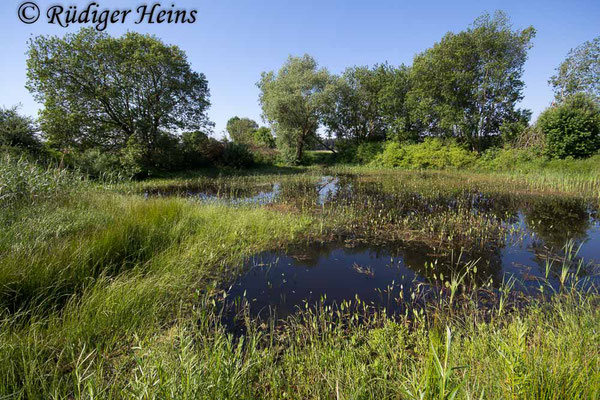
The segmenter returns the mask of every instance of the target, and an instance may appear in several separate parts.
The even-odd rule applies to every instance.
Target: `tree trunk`
[[[304,135],[300,135],[298,138],[296,146],[296,150],[295,159],[296,163],[299,163],[301,161],[303,154],[304,139]]]

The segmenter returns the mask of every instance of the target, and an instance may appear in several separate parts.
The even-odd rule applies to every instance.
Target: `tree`
[[[28,117],[19,114],[16,106],[11,108],[0,108],[0,146],[14,147],[29,151],[38,151],[42,145],[36,135],[37,129],[32,119]]]
[[[557,106],[551,107],[542,113],[538,119],[537,124],[546,137],[546,151],[549,156],[559,158],[573,157],[578,158],[588,157],[600,149],[600,105],[590,96],[583,93],[577,93],[568,97]]]
[[[348,139],[356,142],[384,140],[388,137],[399,138],[408,128],[409,122],[405,104],[406,94],[409,88],[408,73],[408,68],[403,65],[397,68],[384,64],[372,68],[364,67],[358,67],[348,68],[341,77],[337,78],[330,92],[332,97],[329,101],[327,111],[324,116],[324,122],[329,132],[335,134],[338,139]]]
[[[254,133],[254,143],[260,146],[263,146],[269,148],[275,148],[276,145],[275,140],[269,128],[263,126],[257,129]]]
[[[567,96],[580,92],[584,92],[595,98],[597,102],[600,101],[600,36],[590,41],[586,42],[574,49],[570,51],[565,61],[563,61],[557,69],[557,74],[551,77],[549,81],[554,90],[556,99],[560,101],[564,100]]]
[[[457,34],[448,33],[430,49],[416,56],[411,71],[412,89],[408,96],[413,118],[421,121],[425,128],[425,135],[454,136],[466,142],[476,151],[481,150],[484,144],[482,139],[498,134],[503,123],[508,120],[519,120],[520,114],[515,105],[521,100],[524,84],[522,80],[523,67],[531,41],[535,34],[534,28],[530,27],[523,30],[512,31],[507,15],[497,11],[492,19],[489,14],[485,14],[476,20],[471,28]]]
[[[383,83],[373,71],[367,67],[354,67],[347,69],[341,77],[337,79],[330,91],[332,96],[327,111],[324,115],[324,122],[329,132],[334,133],[338,139],[347,139],[359,142],[369,139],[376,139],[381,140],[385,138],[385,125],[379,111],[379,95]]]
[[[261,79],[257,84],[261,92],[259,100],[262,107],[264,118],[274,125],[278,144],[282,151],[289,161],[296,163],[301,160],[306,143],[312,138],[320,141],[317,134],[327,97],[325,90],[332,83],[332,78],[326,69],[319,69],[316,61],[307,54],[302,57],[289,57],[287,61],[277,73],[272,71],[263,73]]]
[[[249,144],[253,142],[254,138],[254,133],[258,128],[258,124],[254,120],[247,118],[240,118],[236,116],[227,121],[226,129],[233,142],[240,143]]]
[[[378,96],[379,109],[382,117],[386,124],[387,138],[402,142],[412,142],[418,140],[419,133],[423,128],[418,121],[411,118],[410,111],[407,101],[407,97],[412,87],[412,82],[410,77],[411,69],[403,64],[397,68],[385,64],[376,68],[376,72],[384,82]]]
[[[129,145],[135,146],[145,170],[152,166],[154,154],[166,133],[175,130],[197,130],[210,127],[206,112],[209,106],[209,90],[205,76],[192,70],[184,52],[176,46],[167,45],[154,36],[130,32],[118,38],[113,38],[92,28],[87,28],[61,38],[54,36],[38,36],[30,41],[28,52],[28,88],[44,106],[40,116],[42,130],[51,144],[59,148],[73,147],[79,150],[96,146],[106,151],[122,151]]]

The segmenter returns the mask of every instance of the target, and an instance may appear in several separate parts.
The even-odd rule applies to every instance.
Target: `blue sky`
[[[411,63],[413,56],[431,46],[447,32],[464,30],[479,15],[499,9],[507,11],[515,28],[524,28],[532,24],[538,31],[525,68],[524,80],[526,84],[522,106],[533,110],[535,116],[551,102],[552,93],[546,82],[571,48],[600,35],[600,1],[541,1],[511,0],[503,1],[351,0],[288,1],[234,0],[173,0],[161,4],[168,8],[172,4],[181,9],[198,9],[197,23],[184,25],[133,24],[133,16],[123,25],[110,25],[106,32],[118,36],[128,30],[152,33],[185,50],[194,69],[207,75],[211,92],[210,119],[216,123],[215,135],[220,136],[228,119],[235,115],[253,118],[260,122],[257,82],[262,71],[278,69],[289,55],[311,54],[322,65],[335,74],[352,65],[370,65],[387,61],[392,64]],[[62,35],[68,31],[78,29],[79,25],[67,28],[48,24],[43,15],[35,24],[26,25],[17,18],[17,8],[25,1],[3,0],[0,6],[0,40],[2,56],[0,63],[0,106],[10,106],[20,103],[22,113],[35,116],[40,107],[25,88],[27,39],[42,34]],[[155,1],[95,0],[104,8],[136,8],[141,4],[153,4]],[[34,0],[43,12],[51,5],[85,7],[90,1]]]

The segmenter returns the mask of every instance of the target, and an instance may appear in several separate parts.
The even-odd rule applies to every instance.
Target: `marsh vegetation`
[[[463,172],[377,170],[354,167],[312,167],[187,174],[188,176],[115,184],[101,184],[38,170],[39,182],[67,179],[80,183],[43,189],[43,196],[6,197],[0,246],[2,324],[0,343],[0,392],[19,398],[130,398],[243,398],[320,397],[449,398],[454,394],[462,398],[594,398],[600,389],[598,325],[599,189],[593,178],[555,173],[525,176]]]

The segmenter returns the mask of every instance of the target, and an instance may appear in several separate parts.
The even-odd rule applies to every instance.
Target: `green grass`
[[[240,176],[231,170],[189,173],[184,177],[167,177],[145,182],[103,186],[90,183],[62,186],[63,178],[48,192],[25,184],[7,207],[0,234],[0,398],[32,399],[43,398],[157,398],[325,398],[464,399],[544,399],[597,398],[600,394],[600,296],[566,289],[547,300],[533,300],[525,307],[513,307],[509,299],[502,309],[482,310],[469,295],[450,302],[436,301],[397,318],[350,308],[308,308],[279,326],[246,318],[247,333],[240,338],[228,333],[220,321],[222,288],[238,276],[243,259],[262,250],[280,248],[287,244],[327,238],[373,225],[375,229],[363,231],[365,238],[379,238],[387,232],[421,242],[447,240],[448,232],[457,232],[457,241],[475,236],[493,238],[504,234],[492,220],[471,217],[465,212],[433,214],[427,218],[392,215],[377,217],[385,203],[352,203],[320,208],[303,196],[271,206],[208,204],[178,197],[146,198],[140,193],[153,188],[210,183],[227,190],[276,180],[288,183],[290,192],[303,192],[323,174],[356,174],[367,198],[372,180],[380,179],[383,190],[400,197],[417,189],[431,202],[473,187],[488,192],[569,196],[575,193],[587,199],[598,199],[598,178],[556,173],[532,175],[435,172],[408,172],[351,167],[249,170]]]

